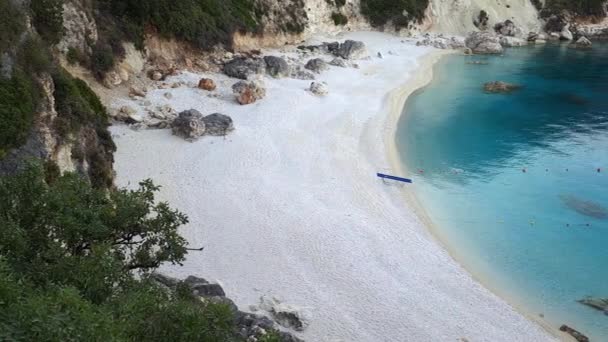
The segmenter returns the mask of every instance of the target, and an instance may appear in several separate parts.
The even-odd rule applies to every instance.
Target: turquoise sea
[[[400,120],[396,138],[400,154],[414,180],[413,189],[432,222],[434,232],[459,262],[484,284],[524,312],[543,319],[555,328],[567,324],[586,334],[593,341],[608,341],[608,315],[580,304],[577,300],[589,296],[608,298],[608,44],[595,44],[593,51],[579,51],[556,44],[508,49],[503,56],[446,56],[435,67],[435,77],[431,84],[409,97]],[[519,84],[523,88],[510,94],[487,94],[482,90],[483,83],[498,80]]]

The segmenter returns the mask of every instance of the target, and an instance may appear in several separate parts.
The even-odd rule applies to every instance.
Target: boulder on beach
[[[235,94],[238,104],[245,105],[253,103],[265,97],[266,91],[262,81],[258,80],[248,82],[246,81],[239,81],[232,86],[233,93]]]
[[[473,32],[466,38],[465,43],[466,47],[470,48],[475,54],[499,54],[503,52],[503,48],[500,43],[499,39],[496,35],[489,32]]]
[[[327,63],[323,60],[319,58],[315,58],[310,60],[306,63],[305,68],[319,74],[323,71],[327,70],[329,68],[328,67]]]
[[[366,57],[368,55],[366,47],[364,43],[360,41],[347,40],[343,43],[341,43],[333,53],[335,55],[343,58],[348,60],[353,59],[358,59]]]
[[[212,79],[207,78],[203,78],[199,81],[198,86],[198,88],[201,89],[208,91],[212,91],[216,89],[217,87],[215,83]]]
[[[283,58],[274,56],[264,56],[264,60],[266,64],[266,70],[269,75],[276,78],[285,77],[289,76],[290,72],[290,68],[287,62]]]
[[[203,117],[203,121],[206,129],[205,134],[215,136],[223,136],[227,135],[230,131],[234,130],[233,121],[229,116],[222,114],[218,113],[214,113]]]
[[[262,74],[266,72],[266,63],[262,59],[251,58],[237,57],[225,64],[223,70],[225,74],[231,77],[247,80],[250,76],[258,74]]]
[[[349,66],[347,61],[344,59],[340,57],[336,57],[329,63],[330,65],[340,67],[345,68]]]
[[[501,81],[495,81],[493,82],[489,82],[484,84],[484,91],[488,93],[510,93],[521,88],[521,86],[516,84],[513,84]]]
[[[577,40],[577,41],[570,44],[569,46],[570,48],[581,49],[591,49],[593,44],[592,43],[589,39],[583,36]]]
[[[173,122],[172,127],[173,134],[177,136],[181,137],[189,141],[193,141],[204,135],[206,130],[205,122],[203,120],[203,115],[195,109],[191,109],[179,113],[177,117]]]
[[[560,331],[564,332],[570,335],[578,342],[589,342],[589,338],[583,334],[565,324],[560,327]]]
[[[319,96],[324,96],[328,94],[329,90],[326,82],[312,82],[309,89],[312,94]]]

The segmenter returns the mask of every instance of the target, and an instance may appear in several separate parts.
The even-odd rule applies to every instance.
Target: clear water
[[[608,341],[608,315],[575,302],[587,296],[608,297],[608,219],[602,210],[608,211],[608,45],[596,45],[593,51],[581,52],[558,45],[539,46],[511,49],[502,56],[483,57],[447,56],[436,66],[435,79],[429,86],[410,97],[398,127],[397,142],[400,153],[414,179],[414,189],[433,224],[435,232],[457,259],[485,284],[516,306],[532,315],[542,317],[553,326],[568,324],[588,335],[594,341]],[[483,83],[497,80],[521,84],[523,88],[511,94],[485,94],[482,89]],[[482,60],[486,65],[469,63]]]

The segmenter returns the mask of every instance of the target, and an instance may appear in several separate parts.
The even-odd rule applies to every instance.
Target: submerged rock
[[[519,85],[509,83],[500,81],[497,81],[493,82],[489,82],[484,84],[484,91],[490,93],[508,93],[512,92],[521,88],[521,86]]]
[[[578,331],[564,324],[560,327],[560,331],[567,333],[573,337],[576,341],[581,342],[589,342],[589,338]]]
[[[577,301],[582,304],[603,312],[604,314],[608,315],[608,298],[598,298],[588,297]]]
[[[503,52],[503,48],[497,36],[489,32],[473,32],[466,38],[465,43],[466,47],[470,48],[475,54],[499,54]]]
[[[570,209],[574,210],[580,214],[598,219],[604,219],[608,218],[608,209],[595,202],[583,200],[573,195],[567,194],[569,195],[561,195],[559,196],[564,205]]]

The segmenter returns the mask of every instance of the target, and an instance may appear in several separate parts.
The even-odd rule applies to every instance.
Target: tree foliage
[[[186,242],[178,233],[178,228],[188,221],[185,215],[163,203],[154,202],[154,193],[159,189],[150,181],[143,181],[136,190],[101,191],[93,188],[85,181],[74,174],[46,178],[42,166],[32,165],[19,175],[0,178],[0,341],[234,341],[235,330],[233,313],[227,305],[204,303],[185,292],[172,292],[159,287],[147,276],[162,263],[181,264],[187,252]]]
[[[363,15],[367,17],[371,24],[376,27],[382,26],[390,22],[398,28],[407,26],[408,22],[421,20],[424,16],[424,12],[428,6],[429,0],[361,0],[361,11]]]

